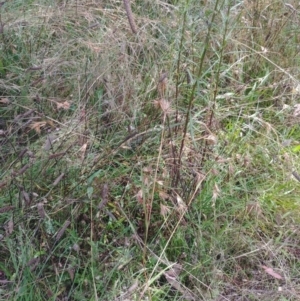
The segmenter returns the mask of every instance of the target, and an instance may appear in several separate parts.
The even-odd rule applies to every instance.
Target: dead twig
[[[124,5],[128,19],[132,32],[135,34],[137,33],[137,27],[134,20],[131,8],[130,0],[123,0],[124,4]]]

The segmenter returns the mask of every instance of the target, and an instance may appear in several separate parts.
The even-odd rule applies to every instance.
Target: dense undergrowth
[[[300,291],[299,278],[299,212],[300,174],[299,153],[300,147],[299,66],[299,7],[296,1],[182,1],[131,1],[135,29],[130,24],[122,1],[32,1],[3,1],[0,8],[0,266],[0,298],[9,300],[298,300]]]

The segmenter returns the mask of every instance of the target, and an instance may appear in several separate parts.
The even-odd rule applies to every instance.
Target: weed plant
[[[215,300],[299,300],[299,196],[300,188],[299,76],[299,4],[295,1],[246,0],[242,1],[217,0],[139,1],[53,1],[33,0],[29,1],[8,1],[0,3],[0,299],[11,300]]]

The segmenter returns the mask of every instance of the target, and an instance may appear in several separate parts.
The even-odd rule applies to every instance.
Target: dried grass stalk
[[[27,164],[21,168],[18,172],[17,175],[22,175],[30,166],[30,164]]]
[[[67,153],[65,152],[59,152],[61,153],[57,153],[49,155],[49,157],[47,158],[51,159],[58,158],[63,156]]]
[[[46,217],[46,213],[44,209],[44,204],[42,203],[38,203],[37,206],[37,210],[40,217],[40,218],[44,219]]]
[[[10,211],[14,209],[16,207],[12,206],[5,206],[0,208],[0,213],[2,213]]]
[[[101,195],[101,201],[98,207],[98,209],[99,211],[103,209],[106,205],[108,202],[108,196],[109,192],[108,185],[105,183],[102,188]]]
[[[6,235],[8,236],[13,233],[14,227],[14,223],[12,219],[11,220],[10,219],[5,227]]]
[[[137,27],[134,20],[133,15],[131,8],[130,0],[123,0],[124,4],[124,5],[128,19],[132,32],[135,34],[137,33]]]
[[[67,220],[62,227],[57,233],[56,237],[56,241],[59,241],[60,239],[63,235],[66,230],[71,223],[69,220]]]
[[[30,260],[29,261],[27,264],[27,265],[30,269],[30,271],[34,271],[39,264],[40,260],[40,257],[36,257],[38,258],[33,258]]]
[[[0,189],[6,186],[7,184],[7,182],[1,182],[0,185]]]
[[[61,181],[65,174],[63,172],[53,183],[53,185],[54,187],[59,184],[60,180]]]

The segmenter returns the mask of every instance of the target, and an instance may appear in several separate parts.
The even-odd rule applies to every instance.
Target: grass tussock
[[[0,235],[0,298],[10,300],[266,300],[299,300],[299,186],[300,176],[299,149],[299,76],[298,72],[299,6],[295,1],[138,1],[32,1],[1,2],[0,13]]]

